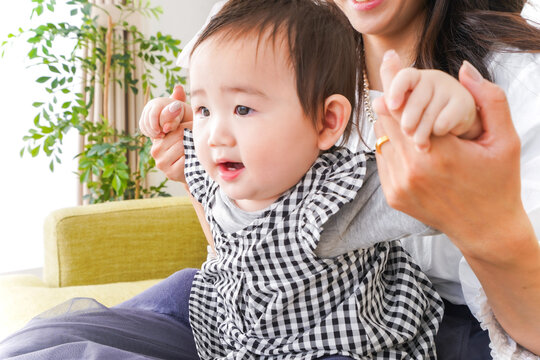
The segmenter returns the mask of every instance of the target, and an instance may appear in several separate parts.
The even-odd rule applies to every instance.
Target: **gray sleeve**
[[[396,240],[407,236],[414,235],[422,236],[438,234],[439,232],[406,214],[391,208],[387,203],[382,190],[377,171],[375,160],[368,160],[367,165],[367,170],[362,187],[353,201],[345,205],[324,224],[320,240],[315,252],[319,257],[334,257],[352,250],[370,247],[379,242]]]

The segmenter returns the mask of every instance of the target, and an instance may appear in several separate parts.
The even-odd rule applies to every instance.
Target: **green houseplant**
[[[7,45],[16,41],[29,43],[30,50],[27,55],[33,65],[43,68],[42,74],[35,82],[46,90],[47,97],[33,103],[36,111],[32,126],[24,139],[26,145],[21,151],[21,156],[26,152],[34,157],[43,154],[51,158],[50,169],[54,171],[54,165],[61,162],[62,141],[67,132],[75,129],[86,141],[78,156],[78,178],[87,189],[86,202],[93,203],[116,200],[169,195],[164,192],[166,180],[156,186],[149,186],[146,180],[147,174],[154,170],[155,164],[150,154],[151,142],[137,131],[121,131],[111,126],[108,90],[117,85],[128,95],[144,94],[144,103],[152,96],[158,82],[165,85],[167,91],[172,91],[174,84],[186,83],[174,61],[180,51],[180,41],[162,33],[149,36],[143,34],[131,20],[137,16],[158,18],[162,11],[161,7],[154,7],[146,0],[123,0],[122,4],[101,7],[88,0],[66,0],[61,6],[69,6],[70,17],[67,21],[43,23],[34,28],[20,29],[1,44],[3,57]],[[30,0],[35,4],[31,17],[58,10],[57,0]],[[104,92],[99,114],[92,114],[97,90]],[[67,40],[73,45],[57,45]]]

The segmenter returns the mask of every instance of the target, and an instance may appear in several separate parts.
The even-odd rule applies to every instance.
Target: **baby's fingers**
[[[433,128],[433,134],[437,136],[443,136],[450,133],[455,128],[459,125],[464,113],[460,109],[463,105],[451,99],[446,106],[441,110],[437,118]]]
[[[433,88],[430,86],[417,86],[409,95],[402,113],[400,122],[402,131],[407,135],[412,136],[419,125],[423,120],[426,108],[429,106],[433,96]]]
[[[146,128],[149,133],[148,136],[155,138],[162,134],[162,131],[159,120],[160,120],[160,114],[166,107],[168,99],[164,98],[158,98],[160,99],[155,99],[150,102],[145,106],[145,111],[147,107],[148,109],[145,116],[143,120]]]
[[[159,111],[163,106],[158,99],[154,99],[146,105],[141,116],[139,126],[142,132],[147,136],[153,139],[156,138],[162,134],[161,129],[159,125]]]
[[[421,79],[421,74],[419,70],[414,68],[405,68],[400,70],[394,78],[388,90],[386,90],[385,98],[387,105],[389,109],[394,111],[400,108],[404,102],[409,91],[413,90],[417,85]]]
[[[430,139],[432,132],[435,119],[434,117],[423,117],[414,134],[412,138],[417,150],[422,151],[428,151],[430,146]]]
[[[153,137],[151,136],[153,132],[149,130],[146,124],[146,118],[148,117],[149,107],[147,106],[146,105],[143,109],[143,111],[139,121],[139,128],[142,134],[149,137]]]
[[[438,96],[433,90],[433,95],[427,99],[428,103],[426,108],[424,110],[418,125],[414,132],[413,139],[417,149],[423,151],[428,151],[430,146],[430,139],[432,134],[434,134],[434,128],[437,126],[441,112],[448,104],[448,99],[443,96]],[[409,101],[406,106],[409,107]]]

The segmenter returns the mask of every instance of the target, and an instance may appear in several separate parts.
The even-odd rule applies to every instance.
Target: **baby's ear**
[[[319,135],[318,146],[320,150],[327,150],[336,144],[346,129],[352,109],[350,102],[343,95],[335,94],[328,97],[325,101],[322,122],[319,126],[318,133]]]

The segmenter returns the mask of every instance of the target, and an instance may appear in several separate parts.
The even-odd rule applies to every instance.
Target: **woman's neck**
[[[363,40],[366,66],[368,78],[371,90],[383,91],[382,82],[379,73],[380,68],[384,54],[388,50],[392,49],[396,51],[400,58],[404,66],[411,66],[415,61],[417,54],[418,45],[421,40],[422,30],[424,23],[424,16],[418,16],[406,29],[402,29],[399,34],[362,34]]]

